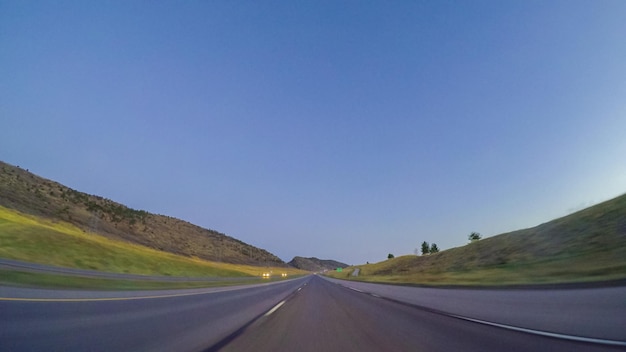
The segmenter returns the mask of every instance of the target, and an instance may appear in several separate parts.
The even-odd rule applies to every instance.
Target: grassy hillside
[[[281,259],[270,253],[213,230],[208,230],[178,219],[166,216],[152,214],[145,211],[132,209],[107,199],[77,191],[52,181],[40,177],[24,169],[0,162],[0,205],[24,213],[47,219],[53,222],[63,222],[71,224],[82,231],[94,233],[112,239],[137,244],[161,251],[189,257],[197,257],[205,260],[238,264],[286,266]]]
[[[296,256],[287,264],[293,267],[304,270],[313,272],[317,272],[327,270],[333,270],[339,267],[344,268],[349,266],[343,263],[332,260],[322,260],[314,257],[310,258],[307,258]]]
[[[73,225],[65,222],[46,220],[25,214],[0,206],[0,257],[5,258],[57,266],[121,273],[152,275],[200,277],[235,277],[258,276],[267,271],[284,272],[293,275],[303,273],[295,269],[282,267],[261,267],[239,264],[207,262],[198,258],[192,258],[175,255],[122,241],[118,241],[92,233],[85,232]]]
[[[348,268],[340,273],[330,273],[334,277],[371,281],[400,283],[486,285],[573,282],[626,279],[626,194],[616,198],[556,220],[531,228],[498,235],[459,247],[426,256],[404,256],[378,263]],[[349,274],[357,267],[361,269],[358,278],[354,278]]]

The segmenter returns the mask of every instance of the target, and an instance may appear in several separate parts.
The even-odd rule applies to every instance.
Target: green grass
[[[350,275],[355,267],[344,269],[343,273],[333,272],[327,275],[332,277],[351,280],[385,283],[430,285],[437,286],[443,285],[482,286],[498,286],[544,284],[596,282],[621,280],[625,278],[626,265],[614,265],[610,267],[605,266],[580,270],[572,269],[571,263],[562,263],[528,264],[521,268],[505,267],[507,266],[459,271],[428,271],[416,273],[382,274],[368,274],[367,271],[355,278]],[[358,266],[361,270],[367,269],[367,265]]]
[[[259,277],[264,271],[285,272],[291,276],[301,274],[303,271],[287,268],[259,267],[210,262],[194,258],[184,257],[125,242],[112,240],[102,236],[85,232],[70,224],[62,222],[54,222],[23,214],[0,206],[0,257],[10,259],[63,267],[95,270],[107,272],[168,276],[203,277]],[[95,279],[86,283],[100,280],[111,284],[111,280]],[[14,275],[24,278],[30,277],[24,273]],[[44,279],[46,275],[32,274],[36,277]]]
[[[539,284],[574,283],[621,280],[626,277],[626,263],[600,259],[596,257],[548,259],[531,263],[499,265],[490,267],[459,270],[440,270],[435,267],[428,269],[420,268],[419,257],[411,256],[403,256],[385,262],[351,267],[344,269],[342,273],[332,272],[328,276],[344,279],[384,283],[407,284],[417,284],[437,286],[443,285],[486,286],[520,285]],[[360,274],[357,278],[350,276],[355,268],[360,268]]]

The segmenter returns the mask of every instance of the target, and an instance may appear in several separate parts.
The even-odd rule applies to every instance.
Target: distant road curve
[[[132,274],[116,273],[82,269],[60,267],[34,263],[25,262],[7,259],[0,259],[0,268],[4,269],[33,272],[48,273],[53,273],[67,275],[95,278],[137,280],[173,282],[204,281],[210,282],[229,281],[240,281],[250,279],[254,279],[254,277],[184,277],[156,276]],[[259,282],[263,279],[259,277]]]

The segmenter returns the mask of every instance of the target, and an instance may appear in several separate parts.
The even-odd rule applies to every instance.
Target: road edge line
[[[458,315],[435,309],[414,304],[383,296],[380,296],[366,291],[362,291],[346,285],[335,283],[339,285],[354,291],[374,297],[384,299],[389,301],[416,308],[433,313],[471,322],[500,328],[515,331],[542,336],[547,337],[565,340],[615,346],[626,346],[626,341],[603,339],[564,334],[526,328],[487,321]]]
[[[585,337],[551,332],[526,328],[486,321],[448,313],[442,313],[445,315],[459,319],[472,322],[510,330],[543,336],[579,342],[583,342],[616,346],[626,346],[626,341],[613,340],[594,338]]]

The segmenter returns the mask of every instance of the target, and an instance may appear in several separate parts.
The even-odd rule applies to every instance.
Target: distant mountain
[[[350,266],[347,264],[332,260],[322,260],[314,257],[310,258],[307,258],[296,256],[287,264],[291,266],[300,269],[314,272],[326,270],[333,270],[339,267],[344,268]]]
[[[213,261],[257,265],[285,265],[281,259],[265,250],[255,247],[216,231],[203,228],[182,220],[167,216],[154,214],[141,210],[135,210],[105,198],[80,192],[53,181],[38,176],[24,169],[0,161],[0,205],[23,213],[55,220],[68,222],[88,232],[93,232],[113,239],[126,241],[166,252]]]

